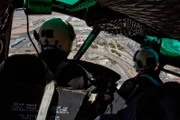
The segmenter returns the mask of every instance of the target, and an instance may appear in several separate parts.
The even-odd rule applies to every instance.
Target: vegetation
[[[104,42],[97,42],[98,45],[103,46],[107,43]]]
[[[100,58],[97,56],[95,57],[89,58],[92,60],[98,60]]]
[[[76,47],[72,48],[72,51],[78,51],[78,49],[79,48]]]
[[[25,50],[25,52],[31,52],[31,50]]]
[[[121,54],[115,50],[113,49],[111,49],[111,52],[115,54],[119,57],[121,57]]]
[[[91,46],[90,47],[94,49],[98,49],[98,46],[95,44],[91,44]]]
[[[112,59],[110,59],[112,65],[113,63],[114,65],[118,63],[114,60]]]
[[[116,48],[116,47],[112,42],[108,44],[110,45],[109,46],[112,48]]]
[[[119,50],[122,50],[120,51],[124,50],[124,46],[123,48],[119,43],[117,46]]]
[[[76,44],[76,48],[80,48],[81,46],[81,44]]]

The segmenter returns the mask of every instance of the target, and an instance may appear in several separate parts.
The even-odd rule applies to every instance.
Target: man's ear
[[[35,29],[33,32],[33,35],[37,42],[40,43],[39,38],[40,38],[39,35],[36,31]]]

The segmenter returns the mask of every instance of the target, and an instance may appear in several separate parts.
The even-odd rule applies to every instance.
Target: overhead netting
[[[130,17],[151,27],[165,33],[170,36],[176,38],[180,38],[180,13],[179,15],[180,9],[180,1],[178,0],[98,0],[98,2],[102,5],[107,7],[111,9],[119,12],[129,16]]]

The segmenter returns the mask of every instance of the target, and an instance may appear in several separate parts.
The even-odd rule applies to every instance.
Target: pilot
[[[40,47],[41,53],[40,51],[40,56],[44,62],[51,72],[51,73],[56,74],[59,69],[63,69],[63,71],[67,71],[66,72],[56,75],[56,79],[60,79],[62,80],[57,80],[58,85],[64,86],[65,87],[69,86],[76,88],[82,88],[83,86],[83,80],[82,73],[80,76],[80,70],[76,67],[73,68],[73,66],[67,65],[67,58],[71,50],[73,42],[76,36],[75,33],[73,26],[69,23],[59,18],[53,18],[49,20],[48,20],[42,24],[42,25],[39,30],[39,32],[38,34],[35,30],[34,32],[34,36],[37,41],[38,41]],[[76,75],[76,78],[78,78],[78,79],[74,79],[72,74]],[[74,80],[68,81],[68,80],[72,79]]]

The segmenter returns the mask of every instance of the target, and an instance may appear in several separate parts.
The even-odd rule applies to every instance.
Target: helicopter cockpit
[[[129,6],[124,3],[119,6],[107,4],[107,2],[102,0],[74,0],[70,1],[66,0],[4,0],[0,7],[0,68],[1,72],[0,77],[5,87],[9,87],[4,89],[5,93],[3,97],[4,101],[4,118],[7,119],[29,120],[33,119],[42,120],[49,119],[53,120],[68,119],[83,120],[87,118],[91,120],[102,114],[110,112],[117,112],[121,107],[117,101],[119,97],[116,92],[121,86],[124,81],[132,77],[136,74],[133,63],[132,57],[140,45],[147,44],[158,54],[160,63],[157,72],[163,82],[176,81],[180,80],[180,52],[179,19],[177,13],[167,19],[162,16],[159,18],[153,9],[142,5],[153,5],[150,3],[140,3],[130,10]],[[83,89],[73,89],[68,86],[62,86],[56,82],[54,77],[42,59],[38,57],[39,51],[35,40],[36,34],[33,30],[39,30],[40,24],[53,17],[59,17],[71,23],[76,31],[77,36],[71,53],[67,62],[66,69],[62,69],[60,79],[70,80],[83,74],[86,84]],[[25,19],[18,14],[15,19],[16,12],[20,12],[20,14],[24,14]],[[164,3],[166,7],[156,7],[160,10],[166,8],[167,4]],[[133,15],[134,11],[139,11],[136,16]],[[177,21],[173,24],[169,24],[171,20]],[[170,14],[162,12],[165,17]],[[144,14],[141,8],[146,9]],[[43,14],[46,17],[38,17]],[[123,100],[119,100],[124,106]],[[153,15],[148,17],[147,13]],[[13,25],[16,21],[19,24]],[[177,76],[172,77],[171,75]],[[23,21],[26,23],[21,23]]]

